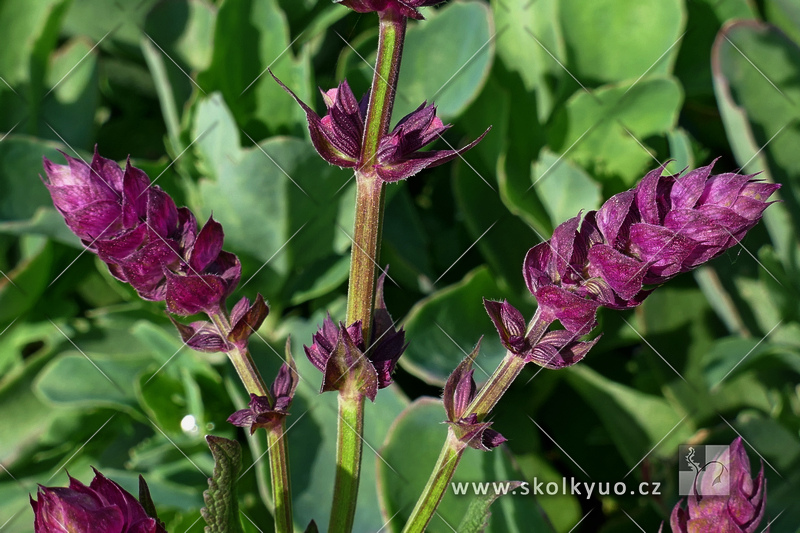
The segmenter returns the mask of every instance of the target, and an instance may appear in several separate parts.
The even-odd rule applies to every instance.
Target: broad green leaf
[[[726,26],[717,37],[712,58],[715,93],[729,142],[739,164],[749,173],[765,171],[765,177],[783,184],[780,194],[786,205],[774,205],[765,212],[765,221],[780,256],[786,261],[796,254],[796,234],[787,230],[800,227],[800,162],[796,156],[796,148],[800,142],[800,110],[795,103],[800,101],[800,47],[773,26],[754,21],[739,21]]]
[[[217,13],[214,34],[213,54],[210,66],[198,76],[198,83],[205,93],[221,92],[240,126],[252,131],[263,133],[293,128],[304,123],[304,113],[268,74],[267,67],[289,87],[307,101],[311,93],[309,89],[310,67],[308,56],[302,53],[297,58],[291,46],[292,41],[285,15],[276,0],[237,0],[223,2]]]
[[[87,37],[99,45],[100,49],[119,53],[119,50],[134,50],[138,48],[147,13],[159,0],[145,0],[135,3],[125,3],[105,2],[94,0],[71,0],[70,7],[65,18],[62,30],[66,35]]]
[[[648,137],[662,135],[675,126],[682,101],[682,91],[676,80],[670,77],[649,77],[635,83],[606,86],[588,92],[580,90],[574,94],[556,116],[550,134],[550,147],[579,164],[596,176],[606,178],[617,177],[622,179],[626,186],[633,185],[647,170],[659,166],[651,151],[644,143]]]
[[[62,146],[28,137],[9,136],[0,143],[0,189],[3,193],[0,197],[0,221],[17,221],[30,219],[41,206],[52,207],[52,201],[46,188],[39,178],[44,172],[41,159],[45,157],[59,164],[64,163],[64,159],[56,150]]]
[[[582,397],[595,411],[604,424],[606,432],[612,439],[629,468],[635,466],[650,449],[655,457],[670,457],[679,444],[686,442],[694,432],[692,420],[675,411],[671,405],[661,397],[643,393],[624,384],[612,381],[586,366],[577,365],[569,369],[567,379],[572,384],[574,391]]]
[[[42,247],[32,256],[24,259],[11,271],[0,277],[0,324],[8,323],[18,318],[35,306],[38,300],[46,290],[52,279],[53,251],[53,245],[48,242],[44,242]]]
[[[560,22],[563,32],[569,59],[567,66],[573,74],[586,83],[597,84],[638,78],[646,74],[670,74],[678,51],[680,38],[686,23],[683,1],[677,0],[564,0],[559,5]]]
[[[468,274],[460,283],[443,289],[420,301],[410,310],[403,322],[409,346],[400,361],[402,367],[428,383],[442,386],[450,374],[469,353],[483,334],[481,353],[476,363],[476,381],[483,381],[502,359],[505,353],[493,325],[483,308],[482,298],[499,299],[503,297],[502,291],[498,288],[487,268],[481,267]]]
[[[0,462],[9,467],[30,449],[35,448],[55,420],[68,414],[71,410],[64,406],[52,406],[38,397],[34,392],[34,380],[49,359],[49,354],[43,353],[28,360],[24,366],[19,366],[10,372],[4,372],[0,384],[0,417],[4,421],[0,426]]]
[[[246,252],[261,261],[261,266],[285,276],[297,276],[316,262],[333,254],[334,242],[341,230],[336,223],[339,212],[339,191],[346,180],[346,174],[320,160],[310,145],[298,139],[274,137],[246,150],[239,149],[236,125],[218,93],[199,104],[195,126],[196,136],[203,135],[197,144],[203,165],[210,179],[201,180],[198,191],[198,212],[204,219],[212,213],[225,229],[227,242],[232,249]],[[336,262],[329,262],[329,267],[336,272],[342,271]]]
[[[595,210],[599,208],[602,198],[600,185],[596,182],[578,166],[562,157],[557,156],[548,150],[544,150],[540,155],[539,159],[532,167],[532,184],[549,215],[554,226],[577,215],[581,211]]]
[[[138,358],[122,357],[118,355],[104,355],[71,351],[66,351],[49,363],[38,376],[35,383],[35,389],[42,397],[53,404],[86,408],[100,406],[117,408],[133,414],[132,408],[136,405],[131,377],[142,371],[142,361]]]
[[[479,94],[491,67],[495,49],[493,20],[491,12],[485,3],[472,0],[447,4],[439,11],[427,10],[425,21],[412,24],[408,30],[405,43],[394,112],[395,121],[416,109],[423,101],[436,102],[437,114],[445,121],[459,115]],[[372,68],[364,65],[365,73],[372,79]]]
[[[46,82],[49,92],[42,103],[41,114],[38,129],[44,136],[64,142],[73,147],[80,148],[90,148],[95,128],[95,114],[100,94],[98,83],[98,53],[93,44],[85,39],[76,38],[67,42],[51,56]]]
[[[213,52],[213,32],[217,12],[211,3],[204,0],[174,0],[167,2],[159,2],[148,12],[144,28],[147,33],[169,57],[189,69],[196,71],[207,68],[211,60]]]
[[[776,25],[798,44],[800,44],[800,5],[790,0],[766,0],[765,7],[766,17],[768,21]]]
[[[238,477],[241,470],[241,447],[237,441],[212,436],[208,436],[207,441],[215,462],[213,477],[209,481],[209,489],[203,493],[206,505],[201,512],[203,517],[207,524],[206,533],[243,533],[238,506],[237,487]]]
[[[508,0],[491,3],[497,27],[502,29],[497,36],[497,52],[509,70],[518,73],[528,91],[535,91],[539,121],[544,122],[551,112],[555,104],[556,82],[569,74],[562,66],[567,61],[567,52],[558,14],[560,4],[555,0],[539,0],[532,3],[527,0]]]
[[[446,417],[441,401],[424,396],[411,404],[394,422],[380,452],[382,461],[378,464],[380,505],[391,531],[400,531],[428,479],[447,434],[447,426],[441,423]],[[533,531],[546,533],[554,531],[527,486],[518,489],[509,482],[520,477],[502,449],[486,452],[466,448],[451,483],[426,531],[433,533],[454,531],[461,522],[473,501],[481,498],[476,492],[473,483],[487,483],[487,493],[504,494],[493,504],[488,532],[508,533]]]

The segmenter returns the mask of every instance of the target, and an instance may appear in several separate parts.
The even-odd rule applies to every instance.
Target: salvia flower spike
[[[286,362],[282,364],[270,390],[270,396],[260,396],[251,393],[248,408],[237,411],[228,418],[228,422],[236,426],[249,428],[251,435],[260,427],[269,428],[277,424],[289,414],[288,410],[291,405],[299,380],[299,376],[297,372],[295,363],[291,355],[291,339],[287,338],[285,350]]]
[[[480,339],[473,352],[464,359],[449,377],[445,385],[443,396],[443,401],[449,424],[460,441],[473,448],[486,451],[496,447],[507,440],[498,432],[490,428],[492,422],[479,422],[477,414],[468,412],[468,407],[477,394],[477,387],[473,377],[474,370],[472,368],[474,361],[480,351]]]
[[[302,108],[306,114],[311,141],[318,153],[326,162],[345,168],[373,169],[380,179],[386,182],[396,182],[414,175],[427,168],[437,166],[452,160],[478,144],[489,130],[472,142],[459,149],[420,151],[435,140],[451,126],[445,125],[436,115],[436,106],[424,103],[416,110],[400,120],[392,131],[381,138],[375,159],[360,163],[368,99],[368,93],[359,102],[345,80],[336,88],[321,92],[327,108],[327,114],[322,118],[279,80],[275,78],[282,88],[288,92]]]
[[[432,6],[443,2],[445,0],[334,0],[335,3],[339,3],[357,12],[361,13],[376,12],[380,13],[391,9],[395,10],[402,15],[407,17],[420,20],[424,18],[417,9],[418,7]]]
[[[674,508],[670,518],[670,523],[673,533],[716,533],[720,532],[743,533],[754,533],[761,530],[759,526],[765,514],[766,502],[766,479],[764,478],[763,465],[755,478],[751,477],[750,463],[743,445],[741,437],[737,437],[724,453],[711,462],[707,468],[718,466],[719,474],[702,476],[698,490],[693,489],[688,498],[688,508],[684,508],[682,499]],[[762,531],[769,532],[769,526]]]
[[[115,162],[100,156],[96,150],[90,164],[64,154],[67,165],[58,165],[44,158],[45,184],[51,195],[55,207],[63,216],[67,225],[81,240],[88,250],[97,254],[107,265],[113,277],[132,285],[142,298],[153,301],[166,301],[167,310],[172,314],[186,316],[203,312],[211,316],[224,312],[226,300],[238,284],[241,274],[241,264],[235,255],[222,250],[224,237],[222,226],[212,216],[199,231],[196,218],[188,208],[178,208],[168,194],[151,183],[148,175],[127,162],[124,172]],[[184,341],[194,349],[207,352],[230,351],[235,345],[243,349],[250,334],[261,325],[269,310],[260,294],[252,305],[245,297],[233,307],[230,332],[225,339],[211,322],[200,321],[187,325],[175,323]]]
[[[568,220],[556,228],[551,239],[532,248],[525,258],[523,272],[527,286],[537,300],[543,321],[559,320],[566,330],[578,336],[588,333],[595,326],[595,315],[598,308],[625,309],[637,306],[651,293],[652,287],[661,284],[680,273],[690,271],[736,245],[760,219],[764,210],[773,202],[767,200],[781,186],[756,179],[754,175],[726,174],[711,175],[713,163],[683,175],[664,175],[664,166],[649,172],[635,188],[613,196],[598,210]]]
[[[149,516],[140,502],[116,483],[106,478],[95,469],[95,476],[88,487],[70,476],[69,488],[39,486],[37,500],[29,499],[35,515],[34,524],[36,533],[166,533],[166,529],[156,516]]]

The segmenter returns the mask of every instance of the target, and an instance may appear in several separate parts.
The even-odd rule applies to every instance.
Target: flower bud
[[[88,487],[71,477],[68,488],[56,487],[52,488],[40,486],[37,495],[38,500],[30,500],[35,515],[34,524],[36,533],[166,533],[165,529],[155,516],[149,517],[143,506],[133,496],[118,485],[95,470],[95,477]]]
[[[743,446],[741,437],[737,437],[725,452],[703,468],[717,467],[720,471],[717,475],[703,475],[698,490],[693,489],[688,497],[688,509],[683,509],[681,500],[674,508],[670,518],[670,523],[673,533],[714,533],[718,532],[753,533],[760,531],[759,526],[765,514],[766,502],[766,482],[763,472],[763,464],[757,478],[751,478],[750,463]]]

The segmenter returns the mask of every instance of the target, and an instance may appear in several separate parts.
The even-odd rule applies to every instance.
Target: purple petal
[[[522,314],[505,300],[500,302],[483,299],[484,306],[500,337],[502,344],[508,349],[516,353],[522,353],[528,345],[525,338],[526,330],[526,323]]]
[[[217,259],[222,249],[224,237],[224,233],[221,225],[214,220],[212,215],[203,227],[197,237],[191,250],[188,255],[190,267],[198,272],[202,271],[212,262]]]
[[[211,275],[198,276],[194,275],[182,276],[166,270],[166,298],[167,310],[171,313],[183,316],[192,315],[201,312],[212,314],[219,312],[225,288],[219,277]]]
[[[455,150],[441,150],[425,152],[418,152],[408,155],[404,161],[385,165],[379,164],[375,166],[376,173],[383,181],[391,183],[405,179],[414,175],[427,168],[437,166],[452,160],[461,155],[475,146],[484,138],[491,128],[489,128],[475,140],[462,148]]]
[[[605,280],[621,298],[627,300],[635,296],[642,288],[642,281],[648,270],[649,264],[635,259],[625,255],[607,245],[600,244],[593,247],[589,252],[589,265],[588,272],[591,277],[599,277]]]
[[[630,239],[630,251],[643,261],[650,264],[648,275],[644,278],[649,280],[654,284],[653,277],[667,278],[675,275],[681,271],[681,265],[697,245],[697,242],[685,236],[664,227],[642,223],[631,226]]]
[[[691,209],[696,205],[702,194],[705,188],[707,180],[715,163],[720,158],[717,158],[709,165],[691,171],[677,180],[671,191],[670,196],[671,204],[673,209]]]
[[[535,246],[528,251],[524,260],[523,270],[523,274],[527,287],[531,294],[535,294],[540,288],[547,285],[551,285],[555,282],[548,273],[551,269],[549,266],[552,258],[552,253],[548,242],[544,242]]]
[[[612,246],[616,246],[619,237],[625,239],[625,232],[620,233],[623,226],[629,224],[632,211],[636,212],[634,202],[636,196],[634,191],[629,190],[615,195],[608,199],[597,212],[596,217],[597,224],[607,243]]]
[[[558,319],[566,329],[578,335],[582,335],[589,332],[596,325],[595,316],[599,304],[576,295],[556,286],[546,286],[538,290],[535,296],[542,310],[542,320],[551,320]]]
[[[661,184],[667,177],[663,176],[664,165],[647,174],[636,187],[635,192],[635,199],[638,210],[643,221],[652,224],[659,224],[666,210],[664,205],[667,201],[663,194],[659,194],[665,187]]]
[[[575,341],[576,335],[566,330],[558,330],[547,333],[535,347],[525,360],[549,369],[558,369],[571,366],[581,361],[599,340],[599,336],[589,341]]]
[[[231,317],[231,322],[233,326],[227,338],[233,342],[242,341],[246,341],[262,324],[269,312],[269,308],[261,295],[258,294],[252,306],[249,306],[249,302],[246,298],[242,298],[234,307]]]
[[[219,352],[226,352],[233,348],[224,340],[216,329],[211,323],[202,321],[194,322],[189,325],[182,324],[169,317],[178,330],[184,343],[190,347],[198,351],[210,353]]]
[[[341,167],[350,168],[355,166],[357,159],[353,154],[349,154],[342,150],[337,139],[332,138],[330,130],[323,125],[321,118],[292,91],[270,72],[270,73],[276,81],[286,92],[290,94],[306,114],[309,132],[313,145],[320,156],[326,161],[330,163]]]
[[[157,186],[153,186],[148,189],[146,193],[147,199],[147,223],[155,238],[167,238],[174,232],[178,222],[178,213],[177,208],[172,198]]]

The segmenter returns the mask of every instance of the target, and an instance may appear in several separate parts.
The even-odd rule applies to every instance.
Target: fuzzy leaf
[[[206,439],[215,461],[213,476],[209,480],[209,489],[204,492],[204,499],[206,506],[200,511],[206,523],[205,533],[244,533],[240,522],[236,487],[236,483],[241,467],[241,448],[239,442],[209,435]]]
[[[492,504],[500,495],[493,491],[488,491],[488,493],[475,498],[470,504],[464,516],[457,529],[457,533],[481,533],[485,532],[489,522],[488,521],[491,514],[489,509]],[[507,483],[508,492],[513,491],[524,484],[518,481]]]

